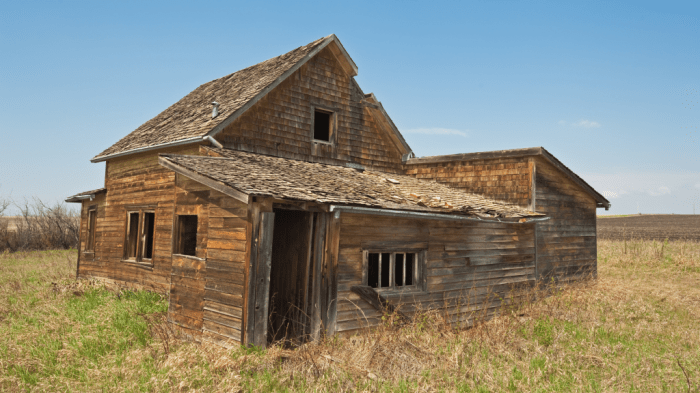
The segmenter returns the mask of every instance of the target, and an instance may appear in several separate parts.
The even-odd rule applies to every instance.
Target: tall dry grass
[[[231,350],[210,344],[194,344],[160,330],[165,300],[142,293],[127,295],[107,292],[97,284],[71,281],[73,255],[69,253],[28,254],[23,258],[0,259],[0,314],[5,316],[0,323],[0,389],[48,391],[305,391],[397,391],[446,392],[477,391],[699,391],[700,387],[700,244],[691,242],[599,242],[598,278],[547,291],[536,289],[527,296],[540,298],[538,302],[516,302],[500,310],[494,318],[461,330],[450,325],[441,312],[425,312],[403,325],[388,315],[385,324],[367,334],[350,337],[334,337],[293,348],[277,344],[266,350],[237,347]]]

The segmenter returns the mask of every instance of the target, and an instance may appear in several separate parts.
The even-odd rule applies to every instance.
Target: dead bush
[[[1,217],[10,206],[10,202],[6,200],[0,200],[0,251],[8,251],[13,252],[31,250],[68,249],[77,247],[79,231],[79,214],[76,210],[68,208],[65,203],[58,203],[50,205],[35,197],[31,201],[25,200],[19,203],[12,202],[19,211],[19,216],[12,218],[14,225],[10,226],[9,217]]]

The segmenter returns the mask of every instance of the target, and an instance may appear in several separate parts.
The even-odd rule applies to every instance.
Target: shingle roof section
[[[78,198],[83,196],[99,194],[105,192],[106,192],[106,188],[101,188],[93,190],[92,190],[79,193],[66,198],[66,202],[78,202],[82,200]]]
[[[262,91],[295,65],[318,46],[322,44],[327,37],[324,37],[280,56],[273,58],[202,85],[168,108],[92,159],[146,147],[197,137],[202,137]],[[212,118],[212,101],[219,101],[219,116]]]
[[[208,148],[210,152],[221,157],[193,156],[162,154],[161,158],[174,165],[207,177],[249,195],[323,203],[416,211],[469,215],[483,217],[537,217],[541,215],[511,204],[500,202],[478,195],[469,193],[432,181],[421,180],[408,176],[358,170],[346,167],[300,161],[233,150]]]

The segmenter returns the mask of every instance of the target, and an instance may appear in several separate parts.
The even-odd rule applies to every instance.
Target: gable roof
[[[545,149],[542,147],[495,151],[446,155],[415,158],[409,159],[405,164],[412,165],[434,163],[466,161],[488,159],[513,157],[536,156],[541,156],[552,165],[563,173],[581,187],[595,199],[598,207],[603,207],[609,209],[611,205],[608,200],[594,189],[580,177]]]
[[[202,85],[152,119],[148,121],[91,160],[97,162],[120,156],[163,147],[196,142],[200,142],[208,136],[215,135],[325,47],[329,47],[346,71],[352,76],[357,75],[357,67],[340,43],[335,35],[329,35],[277,57],[265,61]],[[212,118],[212,101],[219,102],[219,116]]]
[[[357,170],[353,168],[309,162],[226,149],[205,148],[206,152],[219,157],[160,154],[159,161],[160,165],[247,203],[249,196],[259,196],[300,201],[412,211],[470,216],[484,219],[542,217],[542,215],[511,204],[496,201],[477,194],[472,194],[432,181],[422,180],[409,176]]]

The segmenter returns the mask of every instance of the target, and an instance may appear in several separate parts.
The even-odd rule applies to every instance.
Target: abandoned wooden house
[[[77,194],[66,201],[82,203],[78,277],[99,279],[109,285],[143,288],[169,294],[168,320],[196,338],[222,343],[250,343],[263,346],[284,336],[316,338],[323,334],[346,334],[380,323],[383,306],[397,306],[407,316],[419,309],[439,308],[454,322],[467,321],[474,312],[499,306],[493,295],[503,296],[515,285],[530,285],[539,280],[574,280],[596,273],[596,208],[609,207],[609,202],[543,148],[417,158],[375,96],[363,92],[354,79],[357,67],[334,34],[201,86],[91,160],[106,163],[104,188]]]

